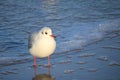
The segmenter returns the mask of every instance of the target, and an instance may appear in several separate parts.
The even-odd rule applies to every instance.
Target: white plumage
[[[56,47],[56,42],[54,38],[54,34],[53,36],[52,31],[49,27],[46,27],[42,28],[39,32],[35,33],[33,33],[30,37],[30,44],[29,42],[30,46],[29,44],[30,48],[31,49],[29,49],[31,54],[35,57],[41,57],[39,58],[45,57],[49,57],[54,51]]]

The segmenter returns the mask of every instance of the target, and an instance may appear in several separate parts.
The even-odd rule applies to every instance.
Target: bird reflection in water
[[[35,78],[34,76],[32,80],[55,80],[55,78],[51,76],[50,71],[50,67],[48,67],[48,73],[47,74],[45,73],[41,74],[37,74],[36,71],[36,67],[34,67],[34,72]]]

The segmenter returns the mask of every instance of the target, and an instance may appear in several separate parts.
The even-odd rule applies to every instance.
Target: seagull
[[[29,42],[28,40],[29,44],[28,45],[30,53],[34,56],[34,65],[32,66],[36,67],[37,66],[36,61],[36,57],[39,58],[49,57],[48,58],[48,67],[50,67],[51,66],[50,61],[50,55],[54,53],[56,46],[55,36],[53,34],[51,28],[47,27],[43,27],[40,31],[33,33],[29,36]]]

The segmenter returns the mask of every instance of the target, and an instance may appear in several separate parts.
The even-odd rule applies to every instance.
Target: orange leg
[[[36,61],[36,57],[34,55],[34,65],[32,66],[37,67]]]
[[[48,56],[48,67],[50,67],[51,66],[50,61],[50,56]]]

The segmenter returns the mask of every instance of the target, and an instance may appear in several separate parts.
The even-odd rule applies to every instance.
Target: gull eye
[[[45,32],[46,35],[49,33]]]

